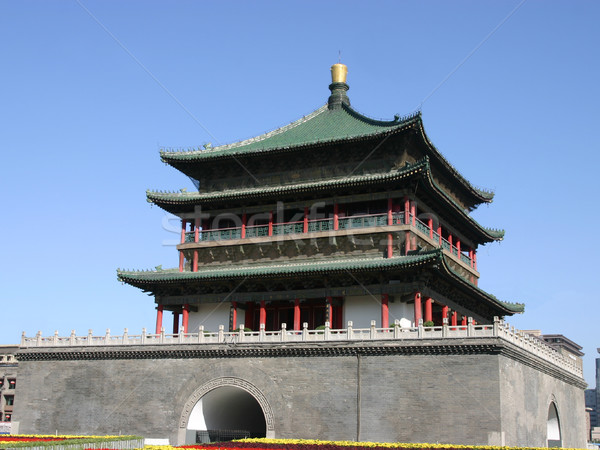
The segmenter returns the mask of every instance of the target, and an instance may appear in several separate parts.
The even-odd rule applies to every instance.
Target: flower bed
[[[146,446],[144,450],[163,450],[186,449],[209,450],[219,449],[224,450],[347,450],[351,449],[356,450],[378,450],[401,449],[430,450],[440,449],[453,450],[546,450],[546,448],[524,447],[475,446],[463,445],[417,443],[385,443],[342,441],[330,441],[287,439],[245,439],[227,442],[213,443],[176,447],[168,446]],[[562,449],[566,450],[577,450],[575,449]]]
[[[136,436],[85,436],[63,435],[0,435],[0,449],[11,448],[46,447],[58,447],[64,449],[68,449],[75,445],[79,448],[99,450],[113,450],[137,448],[142,448],[143,438]],[[138,445],[132,446],[135,440]]]

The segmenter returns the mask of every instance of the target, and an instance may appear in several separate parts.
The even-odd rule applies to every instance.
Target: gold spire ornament
[[[348,69],[346,65],[339,63],[337,63],[331,66],[332,83],[346,83],[346,81]]]

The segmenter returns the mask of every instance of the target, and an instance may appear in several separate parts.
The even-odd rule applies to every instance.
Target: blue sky
[[[328,98],[329,66],[337,61],[339,50],[349,69],[350,100],[356,109],[378,119],[411,113],[421,104],[426,131],[437,148],[475,185],[496,190],[495,202],[473,213],[483,225],[506,229],[505,241],[479,249],[480,286],[502,300],[526,302],[526,314],[509,319],[515,327],[564,334],[584,347],[586,380],[593,385],[599,318],[598,291],[598,149],[600,2],[526,0],[452,76],[444,81],[463,59],[519,5],[522,1],[332,2],[62,1],[0,1],[0,132],[2,159],[0,179],[3,195],[0,344],[18,343],[22,331],[67,334],[71,331],[121,334],[126,326],[132,334],[155,325],[154,299],[116,280],[116,268],[148,268],[177,266],[175,222],[169,222],[163,211],[145,202],[145,189],[194,189],[187,178],[159,161],[159,147],[188,148],[232,142],[276,128],[320,107]]]

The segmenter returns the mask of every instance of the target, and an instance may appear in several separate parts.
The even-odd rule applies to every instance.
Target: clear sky
[[[593,385],[596,348],[600,346],[598,300],[599,213],[598,209],[600,69],[600,2],[527,0],[446,80],[448,76],[522,1],[241,2],[47,0],[43,1],[0,1],[0,122],[2,215],[0,344],[18,344],[22,330],[28,333],[94,333],[153,330],[155,319],[154,299],[116,280],[116,268],[143,269],[177,266],[176,222],[145,201],[145,189],[194,190],[188,178],[160,162],[159,147],[194,148],[208,142],[216,145],[254,136],[299,118],[326,103],[331,65],[340,58],[349,68],[350,100],[357,111],[380,119],[410,113],[422,104],[424,126],[432,142],[473,184],[496,190],[495,201],[473,213],[482,225],[506,229],[505,241],[479,248],[480,286],[502,300],[526,303],[526,314],[509,319],[517,328],[564,334],[584,347],[586,380]]]

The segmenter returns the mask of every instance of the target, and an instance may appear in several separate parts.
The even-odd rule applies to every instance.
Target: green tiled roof
[[[177,152],[161,151],[161,157],[165,162],[185,160],[197,160],[252,153],[256,153],[276,149],[290,148],[322,143],[368,137],[377,135],[404,127],[419,120],[420,113],[414,114],[401,119],[397,115],[393,121],[382,121],[369,118],[358,113],[351,108],[345,105],[341,108],[330,109],[325,105],[312,113],[290,124],[259,136],[231,144],[194,151]]]
[[[180,273],[177,268],[162,270],[139,271],[117,270],[117,276],[120,281],[141,288],[148,287],[159,284],[163,285],[199,281],[212,281],[261,277],[266,278],[270,277],[324,275],[338,272],[357,272],[399,269],[422,266],[434,265],[439,268],[441,264],[448,275],[460,281],[463,286],[487,301],[492,303],[509,313],[516,313],[523,312],[524,308],[523,304],[515,304],[501,301],[465,280],[453,271],[448,265],[442,249],[438,249],[410,255],[387,258],[380,257],[336,258],[311,259],[307,261],[264,262],[239,265],[226,264],[222,265],[208,265],[200,266],[197,272],[184,271]]]
[[[202,202],[260,197],[300,192],[313,192],[331,188],[350,187],[358,185],[363,185],[381,182],[394,182],[420,173],[425,174],[427,179],[436,190],[458,211],[464,216],[469,223],[492,240],[501,240],[504,236],[504,231],[484,227],[478,223],[457,204],[434,180],[430,170],[429,157],[424,158],[413,164],[384,173],[349,176],[316,181],[303,182],[276,186],[252,187],[203,193],[195,192],[161,192],[147,191],[147,201],[155,204],[171,212],[169,205],[189,205],[190,207]]]

